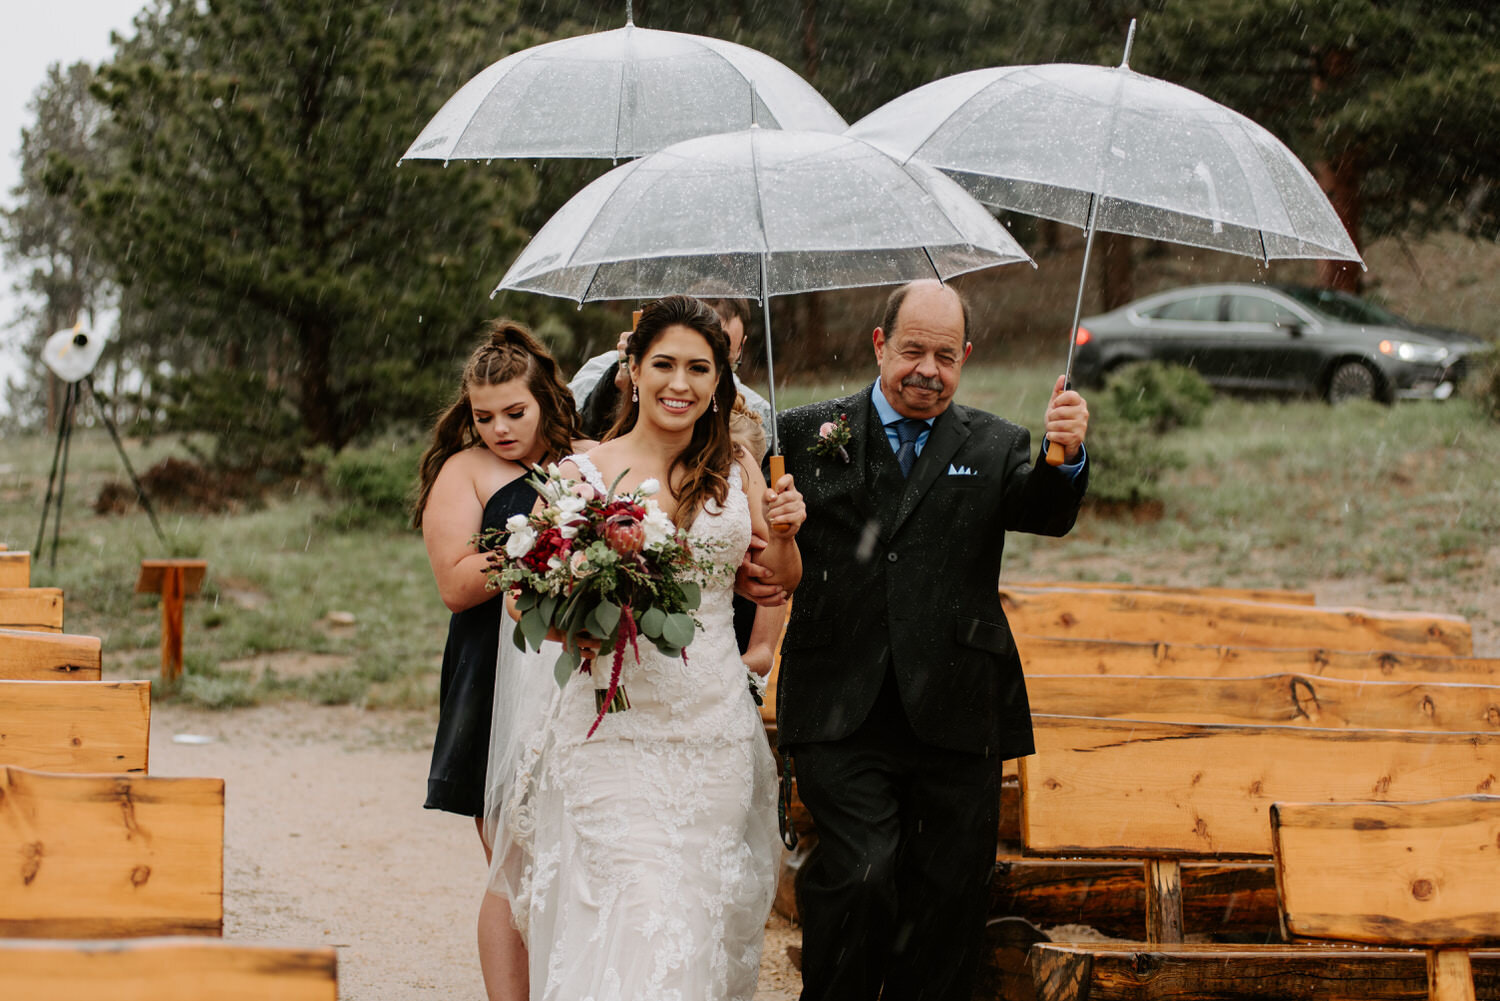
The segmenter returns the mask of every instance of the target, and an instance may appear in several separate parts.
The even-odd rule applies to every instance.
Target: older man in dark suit
[[[1063,466],[1033,460],[1028,430],[952,401],[969,351],[968,308],[955,290],[933,281],[896,289],[872,338],[880,378],[852,396],[791,410],[779,419],[785,461],[807,500],[808,518],[798,537],[805,568],[781,654],[777,714],[780,746],[794,762],[800,796],[812,815],[820,839],[800,878],[799,904],[804,924],[802,1001],[923,998],[967,1001],[977,967],[997,838],[1000,762],[1033,752],[1028,704],[1020,662],[996,591],[1006,531],[1062,536],[1072,527],[1086,486],[1087,403],[1059,379],[1044,416],[1047,438],[1065,449]]]

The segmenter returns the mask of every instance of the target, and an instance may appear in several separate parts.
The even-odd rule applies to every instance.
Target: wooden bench
[[[1269,859],[1272,854],[1269,808],[1274,801],[1365,800],[1397,801],[1485,793],[1500,783],[1500,734],[1430,731],[1366,730],[1279,726],[1234,726],[1034,715],[1038,754],[1020,761],[1022,834],[1027,853],[1068,857],[1144,858],[1147,942],[1179,942],[1183,934],[1180,871],[1181,860]]]
[[[1500,947],[1500,796],[1475,796],[1413,803],[1274,803],[1270,815],[1283,929],[1291,939],[1353,942],[1425,949],[1430,998],[1440,1001],[1475,998],[1469,948]]]
[[[1392,802],[1272,804],[1268,818],[1273,840],[1282,925],[1289,937],[1315,943],[1267,946],[1090,944],[1038,944],[1029,960],[1039,997],[1061,1001],[1103,1001],[1138,997],[1327,999],[1332,998],[1500,998],[1500,952],[1469,954],[1469,947],[1500,944],[1500,863],[1500,797],[1484,796],[1411,803]],[[1359,943],[1362,948],[1330,947],[1319,942]],[[1404,949],[1413,946],[1426,949],[1426,955]]]
[[[0,765],[0,859],[10,860],[0,867],[0,938],[127,938],[164,935],[222,935],[224,781],[216,778],[168,778],[125,775],[60,775]]]
[[[1295,945],[1267,945],[1096,943],[1043,943],[1032,946],[1029,964],[1036,998],[1052,1001],[1139,1001],[1143,999],[1193,1001],[1266,1001],[1416,1001],[1427,996],[1425,956],[1417,951],[1352,947],[1313,948]],[[1477,998],[1486,1001],[1500,1000],[1500,951],[1470,953]]]
[[[1057,675],[1027,676],[1027,687],[1033,711],[1047,714],[1239,724],[1306,725],[1334,728],[1401,729],[1467,731],[1500,731],[1500,686],[1353,681],[1296,674],[1279,674],[1242,678],[1202,678]]]
[[[57,588],[29,588],[0,588],[0,628],[53,632],[61,632],[63,623],[63,592]]]
[[[97,637],[73,634],[40,632],[0,628],[0,680],[69,680],[98,681],[101,677],[101,641]]]
[[[1314,594],[1308,591],[1268,588],[1190,587],[1170,585],[1148,585],[1112,582],[1018,581],[1002,581],[1001,588],[1012,587],[1027,590],[1096,590],[1200,597],[1287,604],[1312,605],[1316,604]]]
[[[0,763],[50,772],[73,773],[107,772],[145,774],[148,764],[150,720],[150,683],[146,681],[105,682],[55,681],[0,681]]]
[[[1353,682],[1293,675],[1241,679],[1206,679],[1045,676],[1027,679],[1033,708],[1046,714],[1247,725],[1282,725],[1346,728],[1500,732],[1500,687]],[[1084,923],[1108,935],[1139,939],[1144,932],[1146,898],[1141,865],[1112,860],[1028,858],[1007,840],[1019,837],[1019,829],[1002,828],[1002,847],[991,886],[991,915],[1019,917],[1042,927]],[[1269,862],[1186,861],[1181,868],[1184,923],[1198,932],[1221,935],[1262,933],[1276,926],[1275,878]]]
[[[1027,674],[1150,675],[1214,677],[1239,677],[1287,672],[1362,681],[1396,680],[1448,683],[1500,684],[1500,658],[1441,656],[1375,651],[1352,651],[1323,648],[1265,648],[1169,642],[1061,638],[1016,634],[1015,641]]]
[[[0,941],[0,997],[22,1001],[176,1001],[337,1001],[337,958],[333,948],[300,949],[233,943],[213,939],[151,938],[126,941]]]
[[[1013,632],[1030,635],[1158,642],[1163,639],[1184,643],[1262,647],[1306,647],[1468,657],[1472,651],[1471,628],[1462,617],[1448,615],[1250,602],[1167,594],[1127,593],[1099,590],[1029,590],[1009,586],[1000,588],[1001,602]]]
[[[0,588],[30,588],[30,553],[25,551],[0,552]]]

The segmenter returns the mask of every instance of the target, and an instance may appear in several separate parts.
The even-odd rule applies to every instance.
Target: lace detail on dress
[[[724,505],[710,504],[695,518],[688,535],[696,553],[714,552],[715,570],[704,583],[698,630],[684,658],[667,658],[646,642],[624,659],[623,678],[632,708],[606,715],[594,737],[584,739],[596,712],[591,677],[575,675],[553,701],[542,733],[524,764],[530,795],[514,806],[513,830],[527,849],[518,884],[510,888],[513,913],[528,942],[533,997],[541,1001],[749,1001],[755,992],[763,930],[774,891],[779,842],[776,826],[774,766],[735,641],[731,608],[733,569],[750,541],[750,513],[737,466],[730,473],[732,489]],[[570,456],[593,488],[606,489],[596,466],[584,456]],[[719,552],[734,559],[726,574],[718,570]],[[550,670],[551,655],[543,655],[531,669]]]
[[[564,461],[571,461],[577,466],[584,477],[584,481],[592,488],[602,494],[608,493],[608,485],[604,482],[601,473],[585,453],[577,453],[568,456]]]

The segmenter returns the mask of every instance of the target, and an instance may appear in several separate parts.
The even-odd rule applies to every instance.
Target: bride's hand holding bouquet
[[[635,491],[616,493],[619,477],[603,497],[586,484],[567,477],[554,465],[536,472],[531,480],[542,502],[533,514],[513,516],[501,531],[482,541],[490,551],[489,587],[508,591],[508,604],[518,621],[513,640],[520,649],[538,649],[548,639],[564,644],[553,671],[560,686],[575,672],[591,673],[594,653],[614,653],[607,687],[597,694],[599,714],[589,732],[590,736],[606,712],[627,709],[630,703],[619,681],[627,645],[638,659],[641,637],[666,655],[685,657],[697,624],[692,615],[699,607],[702,591],[693,579],[706,569],[690,548],[686,537],[652,498],[660,485],[647,479]]]

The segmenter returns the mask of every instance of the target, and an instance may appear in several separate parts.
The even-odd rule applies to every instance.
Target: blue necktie
[[[928,426],[925,421],[912,418],[903,418],[895,423],[899,446],[896,453],[896,458],[904,478],[908,477],[917,457],[917,441],[922,431],[926,430]]]

